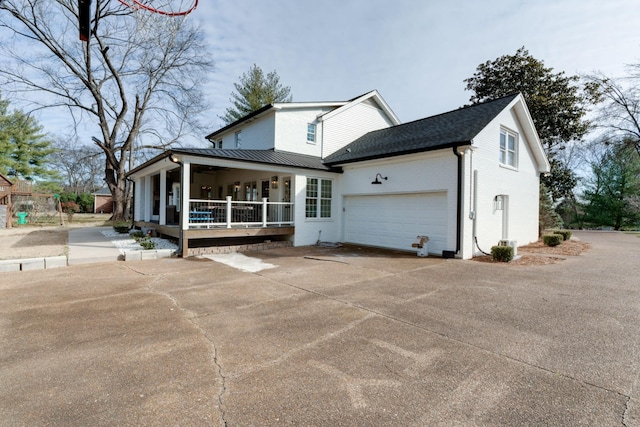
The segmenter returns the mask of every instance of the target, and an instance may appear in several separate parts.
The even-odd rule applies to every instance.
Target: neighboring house
[[[10,201],[10,196],[12,189],[13,184],[8,178],[1,174],[0,175],[0,205],[7,205]]]
[[[549,165],[522,95],[514,95],[401,125],[378,92],[373,91],[349,101],[330,103],[291,103],[271,104],[207,136],[215,149],[172,149],[129,172],[128,176],[135,182],[134,221],[138,227],[153,226],[162,234],[180,238],[183,256],[196,253],[192,248],[244,239],[249,243],[271,240],[285,241],[297,246],[314,244],[319,241],[344,242],[410,251],[418,236],[429,236],[428,249],[431,254],[468,259],[503,240],[526,244],[538,239],[538,195],[540,174],[549,172]],[[217,241],[205,240],[189,244],[193,239],[222,239]]]
[[[113,213],[114,203],[112,195],[108,187],[104,187],[91,194],[94,196],[94,213]]]
[[[13,182],[0,173],[0,228],[11,228],[12,224],[11,221],[16,209],[32,207],[34,202],[32,200],[20,201],[20,197],[43,196],[50,196],[41,194],[38,195],[33,193],[33,184],[31,180],[26,180],[16,179]]]

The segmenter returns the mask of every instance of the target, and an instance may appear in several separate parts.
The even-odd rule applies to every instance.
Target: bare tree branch
[[[80,123],[92,122],[96,130],[96,144],[104,153],[105,181],[112,192],[116,206],[115,218],[123,218],[126,192],[126,171],[135,161],[135,152],[142,147],[164,149],[179,142],[184,135],[199,130],[198,116],[206,109],[201,90],[204,73],[214,65],[209,58],[201,29],[194,27],[189,19],[173,18],[128,8],[115,1],[95,0],[91,24],[91,36],[88,42],[79,42],[77,0],[3,0],[0,4],[0,38],[0,53],[4,62],[0,72],[0,82],[4,90],[21,96],[36,109],[64,107],[67,111],[74,128]]]
[[[621,141],[633,148],[640,157],[640,64],[630,67],[631,74],[624,78],[615,79],[609,78],[602,74],[596,74],[586,77],[595,102],[599,103],[598,114],[596,122],[600,128],[608,132],[609,140]]]

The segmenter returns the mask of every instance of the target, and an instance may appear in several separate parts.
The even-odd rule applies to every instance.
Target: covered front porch
[[[225,160],[202,158],[192,159],[187,156],[172,155],[153,162],[151,166],[132,174],[135,185],[133,225],[137,228],[150,228],[160,235],[178,239],[181,253],[184,257],[191,255],[190,249],[206,246],[218,246],[241,243],[254,244],[275,241],[291,241],[295,232],[294,221],[295,206],[292,200],[292,185],[296,176],[288,171],[262,165],[237,165]]]

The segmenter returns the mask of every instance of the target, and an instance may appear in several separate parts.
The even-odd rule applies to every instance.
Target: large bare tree
[[[99,136],[92,138],[105,155],[104,180],[112,192],[115,203],[114,219],[124,219],[127,190],[125,174],[133,163],[136,148],[166,149],[168,145],[177,143],[186,134],[198,129],[198,117],[205,109],[201,88],[205,72],[213,66],[202,32],[189,17],[169,17],[142,10],[133,10],[114,0],[96,0],[92,2],[89,41],[79,41],[78,0],[1,0],[0,5],[0,83],[5,91],[10,91],[30,102],[33,108],[64,108],[68,111],[69,127],[87,126],[88,121]]]
[[[599,103],[598,114],[596,122],[600,128],[606,131],[605,141],[621,143],[631,148],[640,156],[640,64],[636,64],[629,67],[629,74],[622,78],[610,78],[601,73],[592,75],[587,77],[587,83],[595,102]]]
[[[91,193],[103,187],[102,170],[103,170],[102,151],[94,145],[82,144],[74,137],[66,138],[62,137],[55,140],[53,144],[56,152],[53,156],[57,165],[57,169],[62,178],[63,190],[77,195],[83,193]]]

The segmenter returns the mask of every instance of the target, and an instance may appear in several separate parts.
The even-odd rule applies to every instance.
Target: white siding
[[[503,112],[486,127],[474,140],[475,149],[472,154],[472,160],[468,160],[466,164],[472,163],[472,169],[478,171],[477,180],[474,184],[477,195],[476,220],[476,232],[479,246],[486,253],[503,238],[503,215],[508,215],[507,239],[517,241],[519,246],[538,240],[539,180],[537,167],[522,128],[511,109]],[[499,134],[502,125],[518,134],[518,169],[501,166],[499,162]],[[505,195],[509,198],[504,211],[495,210],[495,199],[496,195]],[[469,232],[465,237],[468,241],[474,238]],[[471,180],[472,172],[470,168],[466,177]],[[475,253],[480,254],[476,247]],[[467,224],[465,228],[470,228]]]
[[[439,252],[446,250],[456,251],[457,175],[457,158],[450,149],[434,152],[395,157],[389,159],[366,162],[356,165],[344,165],[344,172],[340,178],[340,188],[345,199],[351,196],[403,196],[421,194],[425,199],[437,193],[438,209],[442,208],[442,222],[447,223],[444,231],[433,222],[434,227],[421,228],[420,232],[434,237],[433,250]],[[350,225],[343,220],[341,234],[341,241],[345,241],[349,234],[347,229]],[[375,180],[377,172],[388,178],[379,185],[370,184]],[[425,221],[420,223],[428,226],[430,213],[425,211]],[[382,206],[392,199],[379,198]],[[427,202],[432,206],[435,198]],[[340,211],[347,207],[342,205]],[[411,229],[412,235],[416,230]],[[398,221],[402,221],[401,216]]]
[[[274,148],[275,122],[275,114],[270,114],[244,125],[236,128],[224,134],[222,138],[223,144],[223,149],[236,149],[235,135],[237,131],[241,131],[241,149],[269,149]]]
[[[323,158],[331,154],[365,134],[371,131],[388,127],[393,124],[382,110],[369,103],[359,103],[323,121],[323,147],[322,156]]]
[[[292,198],[295,203],[295,225],[294,246],[303,246],[316,244],[319,239],[326,242],[335,242],[339,241],[339,235],[341,216],[340,190],[339,175],[335,174],[317,171],[318,173],[311,172],[307,175],[296,175],[292,184]],[[306,176],[333,180],[333,185],[332,192],[333,196],[332,209],[332,217],[324,219],[306,219],[305,214],[306,190]]]
[[[322,150],[322,123],[317,121],[317,117],[331,110],[330,108],[321,109],[319,108],[307,109],[285,110],[276,112],[275,127],[275,148],[282,151],[291,152],[300,154],[320,157]],[[316,124],[316,140],[315,144],[307,143],[307,125],[310,123]]]

